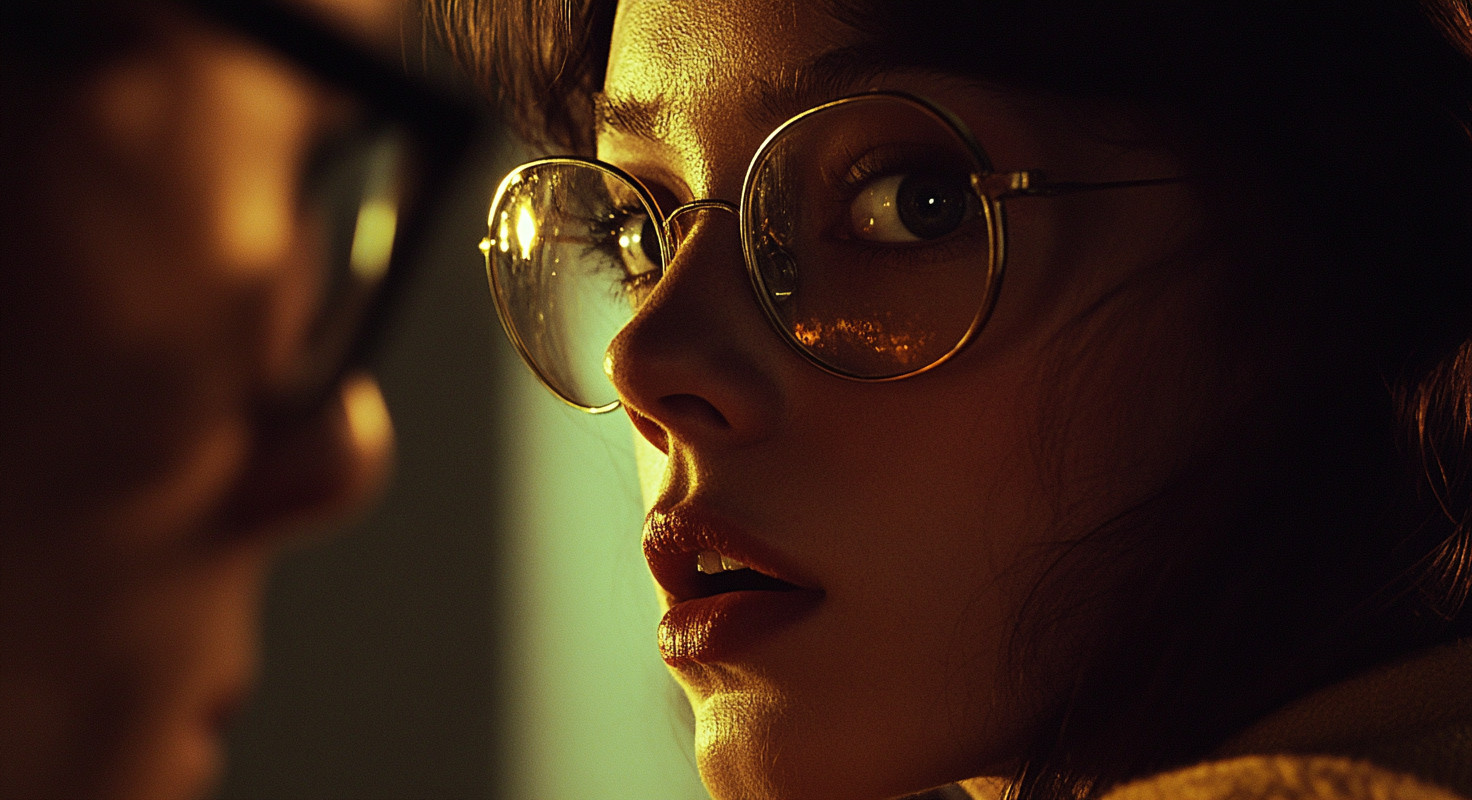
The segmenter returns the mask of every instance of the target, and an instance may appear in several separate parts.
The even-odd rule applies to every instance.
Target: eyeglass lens
[[[758,154],[747,181],[745,243],[759,298],[777,328],[805,354],[835,372],[863,379],[881,379],[912,373],[939,361],[962,343],[985,305],[990,287],[990,211],[971,187],[971,176],[986,170],[978,155],[955,128],[927,108],[901,98],[882,96],[833,105],[792,121]]]
[[[874,94],[836,103],[794,119],[774,136],[753,160],[743,199],[743,246],[758,301],[779,333],[808,358],[835,373],[863,379],[881,379],[914,373],[944,358],[964,343],[986,311],[992,289],[992,211],[971,187],[971,176],[987,170],[983,157],[953,125],[928,107],[903,97]],[[552,159],[527,165],[507,177],[492,208],[487,260],[503,321],[527,361],[556,394],[588,410],[612,409],[618,398],[604,370],[605,352],[621,328],[627,324],[663,273],[663,255],[669,250],[654,203],[645,190],[613,168],[590,160]]]
[[[551,388],[567,400],[592,410],[618,401],[604,369],[605,352],[616,334],[626,325],[662,273],[662,247],[652,204],[635,186],[613,171],[593,163],[557,160],[525,166],[506,179],[492,213],[490,235],[484,245],[503,320],[527,360]]]
[[[303,382],[307,384],[333,379],[356,339],[387,275],[398,231],[401,211],[412,202],[413,155],[404,131],[388,123],[359,121],[324,136],[309,155],[304,178],[304,194],[310,222],[316,226],[322,249],[317,260],[321,266],[318,311],[303,358]]]

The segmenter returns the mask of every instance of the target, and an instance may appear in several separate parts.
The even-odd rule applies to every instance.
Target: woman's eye
[[[850,208],[853,233],[858,239],[886,243],[926,241],[943,237],[961,227],[972,216],[975,200],[970,188],[964,181],[924,174],[896,174],[881,177],[869,182],[853,200]]]
[[[636,280],[650,276],[657,277],[664,266],[656,223],[650,215],[643,213],[627,213],[617,225],[613,235],[626,276],[626,280]]]

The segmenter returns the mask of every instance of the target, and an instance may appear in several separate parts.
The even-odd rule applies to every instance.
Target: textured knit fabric
[[[1448,788],[1363,761],[1327,756],[1258,755],[1209,762],[1185,769],[1162,774],[1126,785],[1105,795],[1105,800],[1467,800]]]
[[[1320,691],[1277,712],[1229,742],[1214,761],[1136,781],[1107,794],[1104,800],[1472,800],[1472,639],[1439,648]]]

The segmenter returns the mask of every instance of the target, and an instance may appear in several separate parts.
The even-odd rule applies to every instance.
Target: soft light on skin
[[[288,172],[256,168],[262,162],[290,163],[295,159],[294,144],[307,134],[312,114],[296,100],[305,85],[287,64],[261,58],[259,52],[246,43],[220,38],[204,46],[192,42],[176,43],[180,57],[198,58],[200,65],[194,80],[185,83],[168,73],[166,64],[138,58],[100,76],[88,92],[97,99],[90,122],[105,129],[118,156],[131,159],[164,148],[198,164],[207,164],[218,191],[201,194],[195,199],[193,225],[202,228],[232,254],[231,266],[244,270],[273,270],[294,244],[294,220],[279,198],[293,192]],[[255,132],[247,142],[214,136],[179,137],[179,132],[208,126]]]
[[[634,454],[641,491],[646,507],[652,505],[659,495],[663,483],[668,462],[667,456],[642,436],[634,432]]]

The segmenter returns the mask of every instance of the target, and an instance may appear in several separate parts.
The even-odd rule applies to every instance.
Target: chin
[[[915,744],[918,737],[897,736],[871,730],[835,730],[833,726],[816,723],[805,725],[793,702],[770,696],[724,693],[696,703],[696,755],[702,780],[714,800],[889,800],[975,775],[971,760],[949,764],[929,760],[940,754],[928,747],[907,748],[900,743]]]

